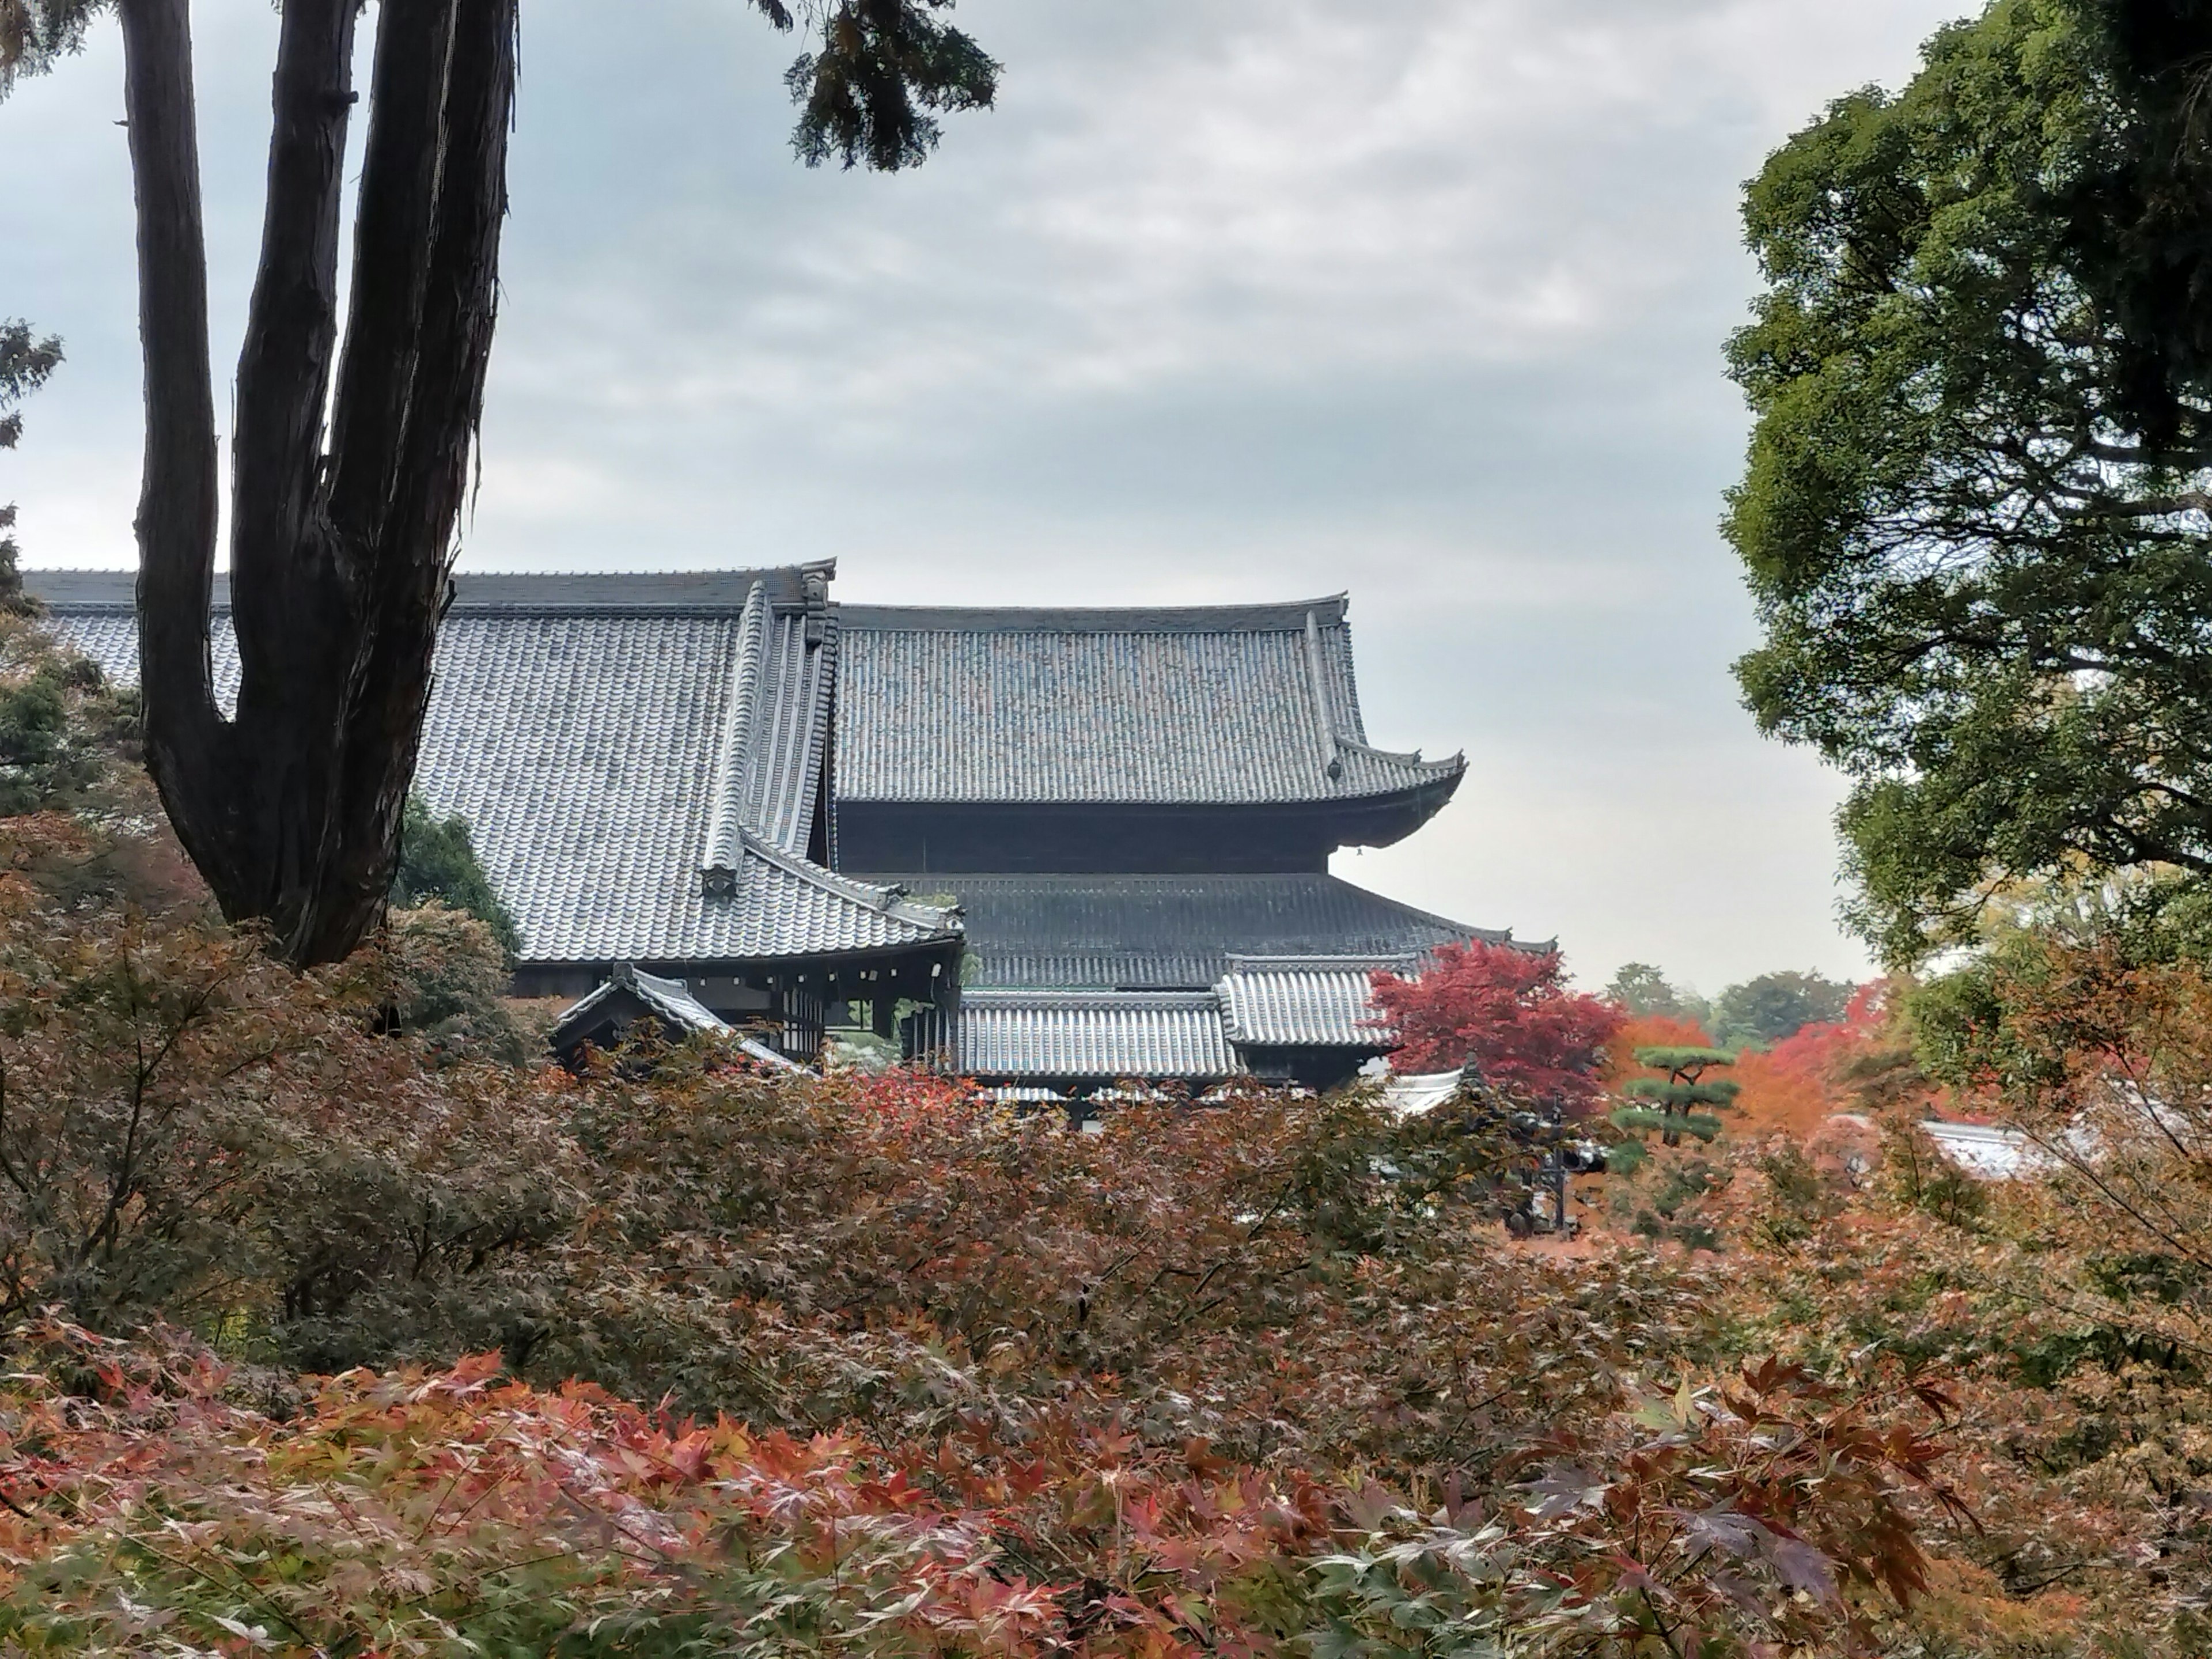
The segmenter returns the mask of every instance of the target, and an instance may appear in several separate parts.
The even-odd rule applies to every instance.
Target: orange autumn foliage
[[[1617,1089],[1639,1076],[1662,1079],[1665,1074],[1638,1064],[1634,1056],[1638,1048],[1657,1047],[1713,1047],[1713,1038],[1694,1020],[1656,1014],[1627,1017],[1607,1046],[1605,1078],[1608,1085]]]
[[[1727,1075],[1742,1086],[1733,1109],[1724,1118],[1731,1133],[1749,1136],[1784,1133],[1803,1141],[1817,1135],[1827,1117],[1846,1104],[1835,1083],[1836,1066],[1869,1040],[1885,1018],[1882,981],[1860,988],[1841,1021],[1808,1025],[1766,1050],[1742,1049]],[[1714,1038],[1696,1020],[1647,1014],[1627,1019],[1608,1047],[1607,1078],[1616,1089],[1636,1078],[1662,1075],[1635,1060],[1635,1051],[1644,1047],[1713,1047]]]
[[[1735,1111],[1728,1119],[1730,1130],[1747,1136],[1784,1133],[1805,1141],[1819,1132],[1826,1117],[1840,1108],[1820,1067],[1806,1065],[1802,1054],[1784,1054],[1784,1043],[1765,1053],[1747,1048],[1741,1053],[1729,1075],[1742,1085]]]

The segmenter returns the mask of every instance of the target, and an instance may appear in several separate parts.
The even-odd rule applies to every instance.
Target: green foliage
[[[1626,1104],[1614,1109],[1609,1119],[1615,1127],[1632,1135],[1658,1132],[1665,1146],[1677,1146],[1686,1133],[1705,1142],[1716,1139],[1722,1127],[1720,1120],[1693,1107],[1731,1107],[1741,1086],[1732,1079],[1705,1078],[1707,1071],[1732,1065],[1735,1057],[1727,1050],[1701,1047],[1650,1046],[1634,1050],[1638,1064],[1665,1073],[1665,1077],[1631,1079],[1622,1090],[1630,1100],[1655,1103],[1650,1105]]]
[[[1765,974],[1723,990],[1711,1006],[1711,1024],[1723,1042],[1737,1047],[1771,1047],[1811,1024],[1833,1023],[1842,1018],[1856,988],[1850,982],[1828,980],[1816,972],[1779,971]]]
[[[1685,1134],[1709,1143],[1718,1136],[1723,1126],[1720,1119],[1711,1115],[1638,1107],[1623,1106],[1613,1109],[1607,1120],[1617,1128],[1632,1134],[1661,1133],[1666,1146],[1675,1146]],[[1641,1161],[1639,1157],[1628,1164],[1631,1170]]]
[[[1767,283],[1754,319],[1730,344],[1731,369],[1758,417],[1745,476],[1731,495],[1728,533],[1744,562],[1767,639],[1737,666],[1748,702],[1766,732],[1814,745],[1857,779],[1841,818],[1863,898],[1857,923],[1893,961],[1968,935],[1995,884],[2055,871],[2171,866],[2200,879],[2212,863],[2212,693],[2201,628],[2212,600],[2204,508],[2212,499],[2212,401],[2191,384],[2156,422],[2125,418],[2149,349],[2116,295],[2112,246],[2083,233],[2083,203],[2135,165],[2144,133],[2106,31],[2111,9],[2078,0],[1998,0],[1978,20],[1939,32],[1903,93],[1856,92],[1775,154],[1746,193],[1745,223]],[[2125,260],[2174,270],[2202,268],[2202,242],[2132,244]],[[2138,220],[2145,233],[2201,238],[2202,203]]]
[[[1724,1048],[1693,1046],[1659,1045],[1637,1048],[1633,1054],[1638,1064],[1693,1079],[1708,1068],[1729,1066],[1734,1063],[1735,1054]]]
[[[58,338],[36,339],[23,321],[0,321],[0,451],[13,449],[21,439],[21,420],[15,406],[43,384],[63,358]],[[0,612],[27,616],[35,607],[23,592],[18,568],[20,550],[11,533],[17,513],[14,504],[0,505]],[[4,90],[8,70],[5,25],[0,23],[0,90]],[[0,15],[4,15],[5,5],[0,3]]]
[[[518,1066],[544,1058],[544,1032],[526,1030],[506,1000],[512,973],[510,952],[489,924],[433,898],[414,907],[391,912],[381,943],[392,988],[388,1009],[392,1027],[418,1036],[438,1064],[459,1063],[472,1059]]]
[[[44,73],[59,58],[79,51],[91,21],[111,6],[113,0],[0,0],[0,98],[7,94],[18,76]]]
[[[1220,1107],[1132,1106],[1091,1135],[1004,1113],[954,1082],[912,1074],[764,1077],[711,1044],[582,1077],[476,1064],[386,1016],[441,994],[397,945],[315,976],[291,974],[211,921],[149,928],[118,905],[52,899],[31,844],[89,832],[52,814],[15,824],[0,880],[0,1286],[14,1315],[0,1385],[0,1643],[31,1651],[789,1653],[933,1659],[1057,1651],[1111,1659],[1285,1653],[1647,1659],[1670,1652],[2069,1653],[2051,1630],[2163,1633],[2203,1573],[2189,1510],[2200,1385],[2175,1342],[2203,1303],[2182,1244],[2031,1249],[2021,1280],[2067,1306],[1961,1285],[2094,1196],[2085,1188],[2021,1219],[2002,1194],[1972,1231],[1840,1172],[1819,1146],[1656,1152],[1619,1197],[1659,1252],[1605,1244],[1567,1261],[1508,1243],[1493,1218],[1514,1137],[1499,1103],[1476,1098],[1401,1123],[1361,1091],[1319,1101],[1249,1087]],[[483,926],[439,908],[418,915],[428,966],[464,945],[492,960]],[[2080,966],[2050,983],[2053,1017],[2097,1004]],[[1957,1413],[1921,1367],[1978,1391]],[[106,1336],[36,1317],[57,1301]],[[1948,1481],[1977,1482],[1970,1519]],[[2019,1042],[2043,1029],[2008,1003]]]
[[[799,56],[786,74],[786,85],[802,111],[793,140],[794,152],[810,167],[834,159],[844,167],[892,171],[919,165],[936,146],[941,131],[934,114],[988,108],[994,100],[1000,66],[969,36],[934,15],[951,9],[954,0],[752,0],[756,8],[780,29],[789,31],[804,17],[819,44]]]
[[[1702,1023],[1710,1016],[1710,1004],[1692,992],[1669,981],[1657,966],[1632,961],[1622,965],[1600,995],[1636,1017],[1655,1015]]]
[[[1842,1207],[1818,1166],[1798,1143],[1785,1140],[1762,1149],[1755,1164],[1765,1184],[1767,1201],[1753,1223],[1759,1237],[1769,1246],[1784,1249],[1812,1236],[1817,1225],[1838,1212]]]
[[[1655,1102],[1667,1112],[1682,1112],[1693,1106],[1728,1107],[1733,1104],[1741,1087],[1734,1079],[1717,1079],[1698,1083],[1674,1082],[1638,1078],[1626,1084],[1625,1092],[1632,1098]]]
[[[510,960],[520,949],[520,936],[514,921],[492,889],[474,848],[468,823],[458,815],[439,820],[419,797],[410,796],[403,823],[400,858],[391,891],[391,903],[397,908],[409,908],[434,899],[485,924]]]
[[[1927,1583],[1905,1490],[1929,1484],[1940,1449],[1908,1426],[1909,1393],[1827,1388],[1800,1367],[1761,1363],[1565,1431],[1504,1486],[1494,1516],[1450,1500],[1425,1510],[1372,1481],[1346,1485],[1238,1468],[1200,1443],[1157,1449],[1082,1404],[1044,1413],[1017,1442],[978,1422],[936,1449],[668,1418],[583,1389],[544,1393],[501,1381],[489,1357],[385,1377],[358,1372],[321,1383],[277,1420],[236,1398],[232,1378],[185,1346],[112,1344],[52,1322],[27,1331],[3,1390],[9,1423],[33,1452],[0,1461],[15,1493],[0,1520],[0,1640],[25,1653],[227,1652],[666,1656],[713,1653],[751,1659],[817,1651],[884,1659],[1071,1652],[1107,1659],[1189,1659],[1221,1651],[1425,1659],[1647,1654],[1686,1638],[1707,1651],[1862,1640],[1863,1591],[1907,1601]]]
[[[138,740],[137,696],[107,686],[94,663],[58,651],[43,632],[0,604],[0,819],[47,811],[74,811],[114,802],[107,798],[118,771],[131,767]]]
[[[1928,1134],[1911,1120],[1893,1120],[1885,1128],[1883,1141],[1885,1170],[1899,1200],[1956,1227],[1971,1228],[1978,1224],[1987,1211],[1988,1198],[1985,1186],[1942,1154]]]

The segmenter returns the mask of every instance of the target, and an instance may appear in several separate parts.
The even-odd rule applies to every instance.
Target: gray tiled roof
[[[834,560],[808,564],[752,570],[568,574],[455,574],[453,615],[481,610],[605,613],[628,611],[648,614],[715,614],[741,611],[754,584],[765,584],[771,602],[784,607],[804,605],[810,577],[824,584],[835,575]],[[135,575],[125,570],[26,570],[25,583],[47,604],[58,607],[129,611],[132,603]],[[219,572],[213,580],[213,606],[218,612],[229,608],[229,577]]]
[[[1246,1070],[1224,1035],[1218,999],[1210,993],[1018,992],[970,991],[963,994],[957,1027],[954,1064],[957,1071],[980,1077],[1054,1079],[1174,1078],[1205,1080],[1239,1074]]]
[[[1510,933],[1478,929],[1397,902],[1325,873],[1248,875],[870,875],[873,882],[902,884],[918,895],[957,900],[964,908],[969,957],[968,982],[974,987],[1208,988],[1230,970],[1231,956],[1352,957],[1380,963],[1409,957],[1445,944],[1510,942]]]
[[[526,961],[740,961],[814,956],[921,945],[957,934],[956,918],[824,870],[805,859],[830,706],[834,629],[809,642],[803,570],[697,577],[467,578],[441,631],[416,786],[435,811],[465,817],[494,888],[517,919]],[[123,682],[136,680],[136,632],[128,576],[31,572],[27,583],[52,605],[56,631]],[[238,659],[228,628],[216,628],[217,687],[234,696]],[[717,833],[730,868],[727,893],[708,896],[701,878]]]
[[[1395,1039],[1370,995],[1370,975],[1376,967],[1411,969],[1411,958],[1392,963],[1347,961],[1342,958],[1235,958],[1217,988],[1222,1001],[1225,1029],[1231,1042],[1242,1047],[1333,1047],[1388,1048]]]
[[[1462,756],[1429,762],[1370,747],[1362,724],[1342,597],[1298,605],[1132,611],[956,610],[843,605],[836,773],[839,797],[859,801],[1279,803],[1352,799],[1425,789],[1450,792],[1465,769]]]
[[[566,1049],[570,1041],[568,1034],[590,1030],[601,1008],[626,993],[667,1023],[673,1031],[709,1033],[731,1038],[739,1050],[771,1070],[799,1072],[805,1068],[752,1038],[742,1035],[696,999],[684,981],[647,975],[629,963],[618,963],[605,983],[562,1012],[550,1039],[556,1050]]]
[[[1198,988],[1210,985],[1218,974],[1218,952],[1128,952],[978,950],[970,944],[967,983],[981,988]]]

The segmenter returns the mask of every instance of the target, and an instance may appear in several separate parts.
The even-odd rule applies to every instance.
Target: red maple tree
[[[1601,1096],[1607,1044],[1623,1019],[1622,1011],[1612,1003],[1568,989],[1559,954],[1479,942],[1439,948],[1428,970],[1412,979],[1380,970],[1372,978],[1374,1000],[1400,1035],[1401,1045],[1391,1061],[1401,1073],[1447,1070],[1474,1060],[1491,1084],[1536,1098],[1557,1098],[1570,1112],[1590,1108]]]

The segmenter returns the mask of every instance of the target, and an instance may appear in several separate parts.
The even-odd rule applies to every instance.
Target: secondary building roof
[[[1241,1074],[1246,1069],[1224,1031],[1218,999],[1211,993],[973,992],[964,993],[955,1032],[952,1070],[979,1077],[1077,1079],[1158,1078],[1206,1080]]]
[[[842,687],[836,769],[840,798],[858,801],[1002,803],[1276,804],[1340,801],[1425,790],[1448,795],[1465,770],[1462,756],[1434,761],[1370,746],[1360,715],[1344,596],[1283,605],[1086,610],[840,607]]]
[[[1325,873],[1238,875],[870,875],[872,883],[900,884],[918,896],[963,907],[969,961],[965,982],[975,988],[1030,987],[1158,988],[1209,988],[1229,970],[1231,956],[1356,958],[1384,966],[1449,944],[1513,942],[1510,932],[1474,928],[1391,900]]]
[[[1418,959],[1409,957],[1389,962],[1337,957],[1273,958],[1231,956],[1228,970],[1217,988],[1222,1002],[1226,1035],[1238,1047],[1325,1047],[1385,1050],[1395,1046],[1395,1032],[1372,997],[1371,975],[1379,968],[1411,974]]]
[[[805,1069],[764,1044],[741,1034],[695,998],[684,982],[647,975],[629,963],[617,963],[605,983],[562,1012],[548,1042],[565,1062],[571,1061],[585,1042],[608,1048],[620,1042],[637,1019],[648,1017],[660,1024],[672,1041],[698,1032],[728,1038],[738,1050],[769,1070],[790,1073]]]

